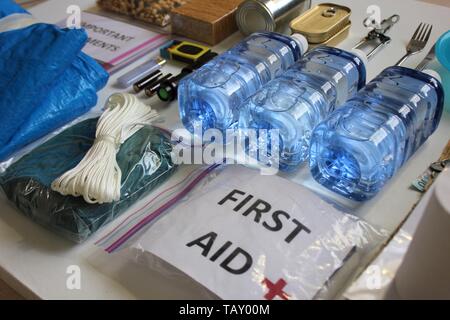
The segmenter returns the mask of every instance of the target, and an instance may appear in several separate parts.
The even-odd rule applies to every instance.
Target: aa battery
[[[161,75],[162,74],[160,70],[156,70],[149,75],[143,78],[134,84],[133,87],[135,92],[138,93],[158,79]]]

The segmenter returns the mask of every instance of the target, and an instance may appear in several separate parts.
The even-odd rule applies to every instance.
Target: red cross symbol
[[[270,280],[266,278],[261,282],[268,288],[268,292],[265,294],[264,298],[267,300],[272,300],[277,296],[284,300],[288,300],[289,299],[289,295],[284,292],[283,289],[286,285],[287,284],[285,280],[283,279],[279,279],[275,284],[270,281]]]

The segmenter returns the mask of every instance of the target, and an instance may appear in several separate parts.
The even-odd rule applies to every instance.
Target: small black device
[[[157,89],[157,94],[160,100],[165,101],[172,101],[177,98],[178,84],[180,80],[200,67],[211,60],[219,54],[213,52],[209,52],[204,54],[201,58],[193,63],[187,67],[183,68],[181,72],[177,75],[166,80],[160,82],[159,86]]]

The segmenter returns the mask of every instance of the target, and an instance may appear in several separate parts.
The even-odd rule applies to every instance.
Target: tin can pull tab
[[[326,9],[322,12],[322,16],[327,18],[332,17],[334,17],[336,14],[336,8],[332,7],[330,7]]]

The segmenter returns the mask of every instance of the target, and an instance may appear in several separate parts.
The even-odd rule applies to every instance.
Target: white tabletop
[[[21,215],[1,196],[0,201],[0,277],[25,297],[36,297],[46,299],[97,299],[120,298],[126,299],[139,298],[201,298],[203,292],[198,285],[166,278],[135,263],[128,257],[126,252],[112,255],[107,255],[94,245],[95,241],[126,217],[126,213],[114,222],[102,229],[92,238],[80,245],[75,245],[49,232]],[[396,1],[388,0],[335,0],[334,2],[352,7],[352,26],[350,36],[338,46],[348,50],[368,32],[362,24],[368,6],[375,3],[380,6],[382,19],[396,13],[401,16],[400,22],[391,30],[390,35],[393,39],[390,45],[377,55],[368,65],[368,81],[384,68],[396,62],[404,53],[406,44],[420,21],[433,23],[433,32],[427,50],[440,34],[450,29],[450,9],[442,6],[437,6],[409,0]],[[391,232],[396,229],[420,198],[419,194],[409,189],[410,182],[421,173],[429,164],[437,159],[450,136],[450,115],[446,113],[437,131],[418,151],[382,191],[379,195],[370,201],[354,206],[354,213],[372,223],[383,227]],[[66,8],[71,4],[78,4],[83,10],[95,6],[95,0],[50,0],[29,10],[39,19],[48,22],[58,22],[66,17]],[[171,129],[181,127],[176,101],[168,105],[155,99],[149,102],[165,117],[165,126]],[[81,268],[82,282],[81,290],[69,290],[66,286],[67,275],[66,270],[69,265],[76,265]],[[319,192],[320,188],[311,178],[307,168],[303,167],[296,173],[285,177]],[[126,69],[111,78],[108,86],[99,93],[98,109],[102,106],[107,96],[116,91],[112,86],[118,76],[124,73]],[[242,37],[237,32],[214,49],[219,52],[229,47]],[[404,65],[414,67],[425,54],[420,54],[408,60]],[[176,74],[181,65],[165,65],[164,70]],[[181,169],[171,179],[178,180],[186,169]],[[126,68],[131,69],[140,62]]]

